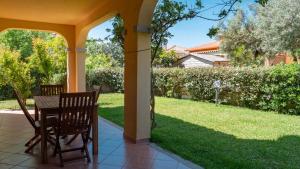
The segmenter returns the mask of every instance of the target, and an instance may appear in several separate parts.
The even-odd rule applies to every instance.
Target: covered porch
[[[73,161],[66,163],[64,168],[77,169],[95,169],[99,168],[104,169],[167,169],[165,168],[174,169],[186,169],[193,168],[198,169],[199,167],[172,154],[165,152],[156,146],[149,143],[145,143],[135,144],[124,139],[122,134],[124,130],[103,119],[99,119],[99,155],[92,155],[92,163],[87,163],[84,159]],[[38,146],[33,150],[32,154],[24,154],[24,144],[32,135],[34,131],[24,116],[22,112],[18,111],[0,111],[0,169],[50,169],[61,168],[59,165],[59,158],[51,157],[52,151],[49,151],[49,164],[42,164],[40,160],[40,146]],[[80,152],[65,154],[66,157],[70,158],[80,156]],[[71,147],[81,143],[81,139],[78,139],[69,146]],[[89,144],[90,151],[92,148],[91,144]],[[52,149],[50,145],[48,149]]]
[[[0,31],[4,31],[8,29],[28,29],[55,32],[62,35],[65,39],[68,46],[67,74],[68,92],[78,92],[86,90],[85,67],[85,42],[90,29],[118,14],[123,18],[125,25],[125,30],[124,34],[125,42],[125,80],[124,84],[125,88],[125,118],[124,137],[133,142],[142,142],[147,141],[150,137],[150,57],[150,25],[154,8],[156,4],[156,0],[93,0],[89,1],[83,0],[74,1],[70,0],[60,1],[61,0],[46,1],[30,0],[25,2],[21,0],[4,0],[0,2]]]

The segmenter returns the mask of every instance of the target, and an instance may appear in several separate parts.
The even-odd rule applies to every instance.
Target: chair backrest
[[[80,93],[63,93],[60,95],[59,106],[60,112],[59,110],[58,127],[61,134],[74,134],[78,133],[78,130],[90,130],[93,112],[94,112],[95,104],[95,97],[96,93],[94,92],[84,92]]]
[[[20,107],[21,107],[22,110],[27,119],[30,123],[32,126],[32,127],[36,129],[38,127],[35,125],[35,121],[34,120],[28,111],[25,105],[25,104],[22,99],[20,93],[16,90],[14,90],[14,93],[16,97]]]
[[[96,101],[97,102],[99,100],[100,94],[102,90],[102,87],[100,86],[93,86],[93,90],[91,90],[96,92],[95,102]]]
[[[41,85],[40,88],[40,94],[43,96],[49,96],[60,95],[60,94],[65,92],[64,89],[64,85]]]

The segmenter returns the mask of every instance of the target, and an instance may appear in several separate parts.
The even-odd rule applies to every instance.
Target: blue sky
[[[170,32],[174,35],[170,40],[169,38],[168,46],[177,45],[185,47],[191,47],[199,45],[205,43],[214,41],[214,39],[211,39],[206,35],[211,27],[218,24],[218,22],[210,21],[202,19],[196,18],[194,19],[180,22],[172,28],[171,27]],[[103,38],[109,35],[109,33],[107,33],[105,29],[107,28],[111,28],[111,23],[112,22],[108,21],[99,25],[92,29],[89,33],[89,38]],[[211,18],[215,18],[218,13],[219,9],[215,8],[207,11],[202,15]],[[222,0],[202,0],[202,2],[205,8],[208,8],[213,6],[217,3],[221,1]],[[254,3],[254,0],[243,0],[242,4],[238,5],[243,9],[247,9],[249,5]],[[193,0],[180,0],[184,2],[192,3],[195,1]]]

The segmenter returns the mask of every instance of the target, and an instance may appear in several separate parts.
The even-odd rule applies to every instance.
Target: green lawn
[[[157,97],[156,101],[157,119],[158,127],[152,132],[152,141],[164,148],[177,154],[184,158],[192,161],[206,168],[213,168],[215,169],[228,168],[240,169],[245,168],[253,169],[268,168],[280,168],[284,169],[295,168],[300,168],[300,116],[295,116],[278,114],[274,112],[265,112],[230,106],[217,106],[213,104],[186,100]],[[102,94],[100,100],[101,105],[100,112],[101,116],[123,127],[123,94]]]
[[[20,107],[16,99],[12,99],[8,100],[0,100],[0,109],[4,110],[2,109],[13,110],[20,109]],[[27,107],[32,109],[35,106],[33,105],[34,103],[33,99],[27,99]]]

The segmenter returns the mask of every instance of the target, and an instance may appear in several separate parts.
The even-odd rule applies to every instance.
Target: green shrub
[[[281,65],[269,68],[193,68],[189,69],[173,68],[164,68],[154,69],[153,74],[155,85],[154,87],[156,95],[161,96],[178,98],[189,97],[195,100],[206,101],[212,102],[215,98],[215,90],[213,86],[214,81],[221,80],[222,86],[220,93],[220,99],[224,105],[225,104],[247,107],[257,109],[270,110],[292,114],[300,114],[300,65],[296,64],[292,65]],[[87,77],[88,87],[95,85],[103,85],[111,87],[111,92],[119,92],[124,90],[123,83],[123,69],[109,69],[100,69],[88,73]]]
[[[262,99],[260,103],[260,108],[270,110],[275,110],[280,112],[292,114],[300,114],[300,65],[296,64],[291,65],[280,65],[275,67],[269,71],[267,76],[261,88],[263,93]]]
[[[262,84],[264,76],[268,69],[258,68],[202,68],[200,69],[191,69],[187,70],[188,90],[193,99],[198,100],[206,100],[210,101],[214,100],[215,96],[215,90],[213,86],[214,81],[221,80],[222,88],[220,94],[220,98],[223,103],[232,105],[243,106],[247,107],[258,108],[259,98],[261,96],[260,87]]]
[[[155,87],[154,85],[156,95],[163,96],[179,98],[182,98],[182,96],[187,94],[185,85],[186,83],[186,72],[179,68],[162,68],[158,69],[155,69],[153,72],[155,83]]]
[[[88,72],[87,73],[87,88],[92,88],[94,84],[95,85],[98,85],[104,87],[109,88],[110,91],[115,92],[120,92],[124,91],[123,81],[123,69],[119,68],[102,68],[100,69],[92,70]]]

